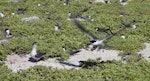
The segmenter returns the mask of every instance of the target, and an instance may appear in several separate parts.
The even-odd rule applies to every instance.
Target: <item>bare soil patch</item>
[[[119,51],[113,50],[108,50],[102,49],[99,51],[95,50],[93,51],[89,51],[84,49],[80,49],[83,50],[75,55],[71,56],[70,57],[68,60],[60,62],[61,61],[56,60],[56,58],[50,58],[44,61],[34,62],[30,62],[29,60],[30,56],[29,54],[22,56],[20,56],[16,54],[9,55],[7,56],[7,60],[5,62],[7,66],[11,69],[12,69],[13,72],[16,72],[27,69],[34,66],[39,65],[48,66],[53,68],[62,69],[72,69],[72,68],[76,69],[80,69],[82,67],[79,67],[79,63],[80,65],[79,61],[85,61],[89,59],[93,59],[94,60],[98,58],[101,58],[102,61],[111,60],[116,59],[114,60],[119,60],[122,58],[118,56]]]
[[[119,60],[117,61],[121,60],[121,56],[118,56],[119,52],[120,51],[114,50],[110,50],[102,49],[98,51],[97,50],[91,51],[83,49],[81,49],[82,51],[72,56],[71,55],[69,59],[65,61],[61,61],[61,62],[57,60],[55,59],[57,58],[50,58],[44,61],[34,62],[29,61],[30,56],[29,54],[21,56],[20,56],[16,54],[8,55],[6,60],[5,63],[8,67],[8,68],[12,69],[13,72],[16,72],[27,69],[34,66],[39,65],[51,67],[53,69],[57,68],[58,69],[72,69],[72,68],[76,69],[80,69],[82,68],[78,66],[80,65],[79,61],[85,61],[89,59],[97,60],[95,59],[100,58],[101,58],[101,61],[114,60]],[[150,43],[145,43],[146,47],[146,48],[138,52],[138,54],[142,54],[142,55],[146,60],[150,60],[149,55],[150,57]]]

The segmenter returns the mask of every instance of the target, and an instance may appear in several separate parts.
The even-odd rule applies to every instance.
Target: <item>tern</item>
[[[113,34],[109,26],[109,28],[101,28],[97,27],[96,30],[97,31],[102,33],[106,33],[108,36],[110,33]]]
[[[81,14],[76,12],[73,13],[69,12],[68,15],[70,19],[72,19],[77,18],[81,16]]]
[[[9,29],[6,28],[3,32],[1,32],[4,36],[5,37],[0,39],[0,43],[5,42],[12,38],[12,36]]]
[[[12,15],[19,14],[25,14],[28,8],[28,7],[24,8],[17,8],[16,12],[12,13]]]
[[[45,7],[49,5],[49,2],[49,1],[42,4],[39,3],[38,6],[40,7],[41,6],[45,6]]]
[[[12,36],[11,35],[10,30],[6,28],[3,32],[4,37],[8,38]]]
[[[38,51],[37,50],[38,43],[36,42],[34,42],[32,48],[31,52],[30,53],[31,58],[33,58],[36,62],[40,60],[42,57],[46,55],[46,52],[42,52]]]
[[[106,45],[104,42],[112,37],[118,33],[126,28],[127,27],[124,27],[121,29],[112,34],[109,35],[102,39],[100,39],[95,36],[87,30],[75,19],[73,20],[75,24],[80,30],[81,31],[91,38],[91,40],[88,44],[91,50],[93,50],[99,46],[101,46],[105,47]]]
[[[0,17],[5,17],[4,13],[2,12],[0,12]]]
[[[61,28],[59,25],[55,25],[54,28],[55,31],[60,31],[60,27]]]
[[[64,0],[64,5],[69,5],[69,0]]]
[[[68,20],[76,19],[80,21],[85,21],[83,20],[89,21],[93,21],[95,20],[90,17],[92,16],[84,16],[81,14],[76,12],[72,13],[70,12],[68,13],[69,19]]]
[[[126,27],[134,29],[136,28],[135,20],[134,19],[132,23],[128,23],[124,22],[122,24]]]
[[[85,20],[91,22],[89,21],[93,21],[95,20],[90,17],[92,16],[80,16],[81,19]]]
[[[126,60],[126,55],[123,55],[121,58],[121,62],[125,64],[128,63],[127,58]]]
[[[107,4],[110,3],[110,0],[94,0],[90,3],[95,3],[102,2]]]
[[[128,0],[120,0],[121,5],[123,5],[123,6],[128,4]]]

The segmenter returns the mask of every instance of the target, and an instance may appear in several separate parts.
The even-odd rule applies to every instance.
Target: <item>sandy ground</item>
[[[139,51],[138,53],[141,54],[142,54],[142,55],[146,60],[150,61],[150,57],[149,59],[150,55],[150,43],[145,43],[146,47],[145,49]]]
[[[86,50],[84,49],[80,49],[83,50],[75,55],[71,56],[70,57],[69,59],[65,61],[61,61],[61,62],[57,60],[55,59],[57,58],[50,58],[44,61],[34,62],[29,61],[30,55],[28,54],[23,56],[15,55],[17,54],[8,55],[7,57],[7,61],[6,59],[5,63],[8,67],[8,68],[12,69],[13,72],[16,72],[27,69],[34,66],[39,65],[48,66],[52,68],[53,70],[54,68],[61,69],[73,69],[71,68],[77,69],[81,69],[81,67],[79,67],[79,61],[85,61],[89,59],[97,60],[95,59],[100,58],[101,58],[101,61],[114,60],[112,59],[120,61],[121,59],[121,58],[119,55],[118,57],[119,51],[115,50],[108,50],[102,49],[98,51],[97,50],[91,51]],[[140,54],[142,54],[145,59],[150,60],[149,55],[150,57],[150,43],[145,43],[146,47],[145,49],[138,52]]]
[[[57,60],[55,59],[57,58],[50,58],[44,61],[35,62],[31,62],[29,61],[30,55],[28,54],[29,55],[20,56],[15,54],[9,55],[7,56],[7,60],[5,62],[8,67],[8,68],[12,69],[13,72],[16,72],[27,69],[36,65],[51,66],[49,67],[60,69],[70,69],[74,68],[76,69],[80,69],[79,65],[79,61],[85,61],[89,59],[93,59],[102,58],[100,59],[104,61],[109,60],[114,60],[112,59],[119,60],[120,60],[120,57],[118,55],[119,51],[113,50],[108,50],[102,49],[99,51],[89,51],[84,49],[80,49],[83,50],[75,55],[71,56],[70,57],[68,60],[60,62]]]

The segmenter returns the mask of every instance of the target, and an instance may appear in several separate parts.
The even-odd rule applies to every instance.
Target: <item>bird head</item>
[[[68,16],[70,17],[71,16],[71,12],[68,12]]]
[[[87,45],[91,45],[92,43],[97,42],[95,40],[91,40],[90,43],[89,41]]]
[[[99,29],[97,26],[96,28],[95,28],[97,32]]]
[[[6,28],[5,31],[8,36],[10,34],[10,30]]]

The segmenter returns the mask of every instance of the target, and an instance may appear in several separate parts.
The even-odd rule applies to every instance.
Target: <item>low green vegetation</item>
[[[148,81],[150,78],[149,73],[150,73],[149,69],[150,63],[144,60],[136,62],[132,60],[136,60],[137,55],[134,53],[145,47],[143,43],[150,41],[149,37],[150,35],[149,30],[150,32],[150,15],[149,17],[150,12],[149,7],[150,9],[150,4],[149,0],[132,0],[128,5],[124,6],[120,5],[119,0],[111,0],[111,4],[97,3],[93,4],[89,4],[87,0],[79,0],[79,4],[76,0],[72,0],[68,6],[63,6],[63,1],[51,0],[28,0],[25,2],[16,2],[18,3],[11,2],[7,2],[7,0],[2,0],[0,3],[0,12],[4,12],[6,17],[0,19],[0,30],[2,31],[6,28],[10,29],[12,34],[14,37],[8,41],[0,44],[0,60],[5,62],[6,56],[13,53],[17,53],[22,50],[25,50],[28,55],[31,51],[32,43],[36,41],[36,42],[40,43],[38,49],[42,51],[46,51],[47,53],[46,59],[50,57],[61,57],[61,61],[69,58],[69,50],[76,48],[87,48],[86,44],[90,39],[85,35],[75,26],[73,22],[68,20],[68,12],[78,12],[86,8],[90,9],[82,15],[90,15],[94,20],[93,22],[89,22],[85,21],[81,22],[87,29],[99,37],[104,37],[104,35],[97,32],[95,30],[96,27],[101,27],[106,28],[111,27],[112,31],[114,32],[123,27],[122,21],[127,22],[132,22],[132,20],[136,20],[137,29],[126,29],[117,35],[106,42],[109,45],[115,47],[110,49],[120,50],[124,52],[131,51],[134,55],[129,56],[130,64],[124,64],[119,62],[113,61],[111,63],[107,62],[102,64],[94,61],[89,61],[96,65],[88,66],[81,70],[53,70],[49,67],[39,66],[34,67],[18,73],[13,73],[5,66],[3,62],[0,65],[0,79],[4,81],[29,81],[27,80],[34,81],[66,81],[105,81],[103,80],[112,81]],[[29,17],[31,16],[37,16],[41,19],[36,22],[21,22],[20,19],[25,17]],[[17,8],[25,8],[28,7],[26,13],[12,16],[8,14],[12,12],[15,12]],[[58,32],[54,30],[54,25],[57,24],[61,26],[61,30]],[[38,3],[45,4],[43,3],[48,2],[49,6],[37,6]],[[120,14],[121,13],[129,14],[129,16],[121,17]],[[58,18],[58,20],[50,20],[46,19],[47,17],[54,18]],[[64,52],[62,48],[64,46],[67,48],[68,52]],[[54,12],[54,14],[45,15],[45,12]],[[124,35],[128,37],[125,39],[120,38],[120,35]],[[0,36],[2,39],[3,37],[1,34]]]
[[[115,61],[109,61],[104,63],[100,63],[97,61],[89,61],[86,63],[92,64],[94,65],[83,65],[84,68],[81,70],[77,70],[73,69],[69,70],[64,69],[58,70],[57,69],[53,70],[49,67],[41,66],[36,66],[32,68],[22,71],[18,73],[12,73],[11,70],[7,69],[7,67],[1,64],[0,68],[2,73],[0,74],[1,80],[10,81],[10,80],[13,81],[27,80],[34,81],[40,80],[51,81],[87,81],[106,81],[104,80],[111,81],[119,81],[117,80],[126,81],[148,81],[150,76],[149,73],[150,73],[149,69],[150,63],[146,61],[142,60],[143,61],[134,62],[128,63],[130,64],[125,64]]]

